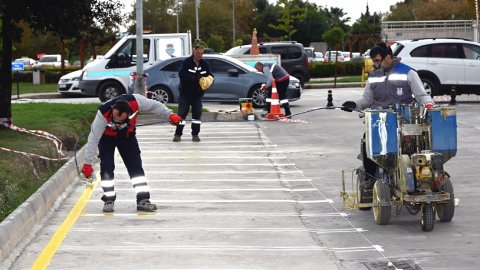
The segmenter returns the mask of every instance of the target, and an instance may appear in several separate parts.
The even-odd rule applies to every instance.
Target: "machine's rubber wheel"
[[[379,225],[385,225],[389,223],[391,216],[391,205],[385,206],[374,206],[380,203],[390,203],[391,198],[390,187],[385,183],[383,181],[377,180],[374,185],[373,190],[373,210],[375,222]]]
[[[420,221],[421,225],[423,231],[428,232],[432,231],[434,227],[435,215],[435,213],[434,208],[432,204],[427,204],[423,205],[422,210]]]
[[[440,188],[444,191],[450,194],[450,200],[446,203],[442,204],[438,204],[435,206],[435,210],[437,214],[439,221],[444,222],[450,222],[453,218],[455,210],[455,204],[454,191],[453,186],[448,176],[445,182],[445,184]]]
[[[170,91],[166,88],[162,86],[156,86],[149,90],[149,91],[151,95],[151,99],[161,102],[163,104],[169,103],[173,101],[173,96]]]
[[[99,90],[99,99],[103,102],[109,100],[125,93],[125,90],[121,84],[117,82],[112,81],[108,81],[101,84]]]
[[[365,184],[366,186],[365,179],[365,171],[363,167],[360,167],[357,171],[357,183],[356,187],[357,189],[357,198],[358,203],[371,203],[372,201],[372,190],[365,190]],[[358,207],[359,210],[369,210],[372,208],[370,207]]]

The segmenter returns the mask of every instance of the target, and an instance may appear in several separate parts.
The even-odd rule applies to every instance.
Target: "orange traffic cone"
[[[257,36],[257,32],[256,28],[253,29],[252,38],[250,52],[251,55],[257,55],[259,54],[259,50]]]
[[[272,89],[271,104],[270,111],[267,115],[266,118],[270,120],[277,120],[280,118],[284,118],[285,116],[281,111],[278,93],[277,90],[275,80],[273,80],[272,85]]]

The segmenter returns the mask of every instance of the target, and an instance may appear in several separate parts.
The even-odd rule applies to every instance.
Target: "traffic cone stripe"
[[[283,99],[285,100],[281,100],[280,103],[280,104],[284,104],[289,102],[288,99]]]
[[[270,101],[271,105],[279,105],[280,104],[278,100],[272,100]]]
[[[270,112],[266,115],[267,119],[277,119],[285,117],[285,116],[281,111],[278,93],[277,92],[275,80],[273,80],[272,87],[272,91]]]

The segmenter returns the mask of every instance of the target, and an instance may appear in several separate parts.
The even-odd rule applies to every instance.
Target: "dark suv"
[[[296,77],[300,81],[302,86],[304,86],[304,83],[310,81],[310,67],[308,61],[308,57],[306,53],[302,44],[294,41],[289,41],[287,42],[278,42],[260,43],[259,48],[260,54],[277,54],[281,55],[281,66],[292,76]],[[243,45],[241,46],[233,47],[224,54],[230,56],[250,54],[251,45]]]

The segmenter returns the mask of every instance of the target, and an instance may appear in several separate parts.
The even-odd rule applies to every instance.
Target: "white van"
[[[102,102],[110,99],[127,92],[130,73],[136,70],[136,35],[130,35],[123,38],[114,45],[105,55],[104,59],[97,59],[85,66],[79,84],[82,94],[89,96],[98,96]],[[157,61],[177,56],[187,56],[192,54],[191,32],[185,33],[163,34],[147,34],[143,35],[143,49],[144,53],[143,57],[144,69]]]

